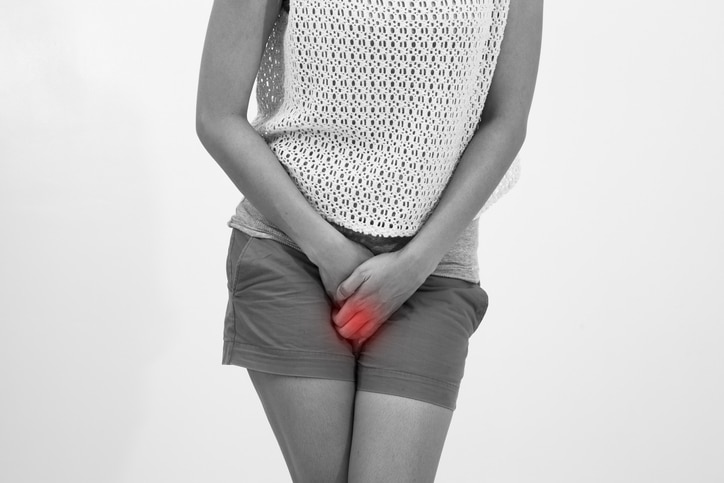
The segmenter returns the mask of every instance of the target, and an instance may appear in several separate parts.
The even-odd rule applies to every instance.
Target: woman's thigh
[[[286,376],[249,370],[250,376],[281,450],[293,481],[304,482],[334,482],[347,483],[347,478],[352,430],[355,392],[354,382],[303,377]]]
[[[443,447],[454,411],[440,406],[405,397],[362,391],[358,391],[356,396],[353,436],[349,464],[348,483],[374,483],[384,481],[393,481],[397,483],[417,482],[421,483],[434,481]]]

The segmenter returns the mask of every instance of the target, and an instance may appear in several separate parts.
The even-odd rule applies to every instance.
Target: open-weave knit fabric
[[[257,77],[258,114],[250,123],[264,138],[304,197],[327,221],[362,234],[385,237],[413,236],[435,207],[460,158],[478,126],[497,61],[507,17],[509,0],[291,0],[287,11],[282,9],[268,40]],[[475,219],[519,180],[520,162],[516,159]]]

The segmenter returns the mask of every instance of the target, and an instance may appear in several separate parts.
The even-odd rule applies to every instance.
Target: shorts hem
[[[394,371],[369,367],[360,364],[358,368],[357,390],[398,396],[413,399],[432,404],[454,411],[459,390],[459,385],[453,384],[406,372]]]
[[[356,361],[353,355],[348,356],[319,352],[291,350],[262,347],[236,342],[229,340],[224,340],[222,365],[234,365],[258,371],[282,375],[351,381],[355,382],[355,367]]]

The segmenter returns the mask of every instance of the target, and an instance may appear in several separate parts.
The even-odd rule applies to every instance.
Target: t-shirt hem
[[[254,237],[274,240],[298,251],[303,253],[300,247],[287,236],[281,232],[272,228],[248,220],[241,222],[237,217],[233,217],[226,223],[230,228],[237,229],[249,235]],[[449,265],[444,262],[444,258],[441,262],[431,274],[443,277],[459,279],[476,284],[480,283],[479,272],[476,268],[470,269],[464,268],[454,265]]]

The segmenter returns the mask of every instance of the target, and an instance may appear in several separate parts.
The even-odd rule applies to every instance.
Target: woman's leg
[[[354,409],[355,383],[351,381],[285,376],[251,370],[248,371],[283,454],[294,483],[347,483],[347,476]]]
[[[353,435],[349,466],[349,483],[384,483],[388,482],[401,483],[414,482],[425,483],[434,481],[441,453],[452,417],[454,411],[436,405],[404,397],[362,391],[358,391],[356,397]]]
[[[378,330],[363,346],[357,361],[357,389],[350,461],[349,483],[393,482],[433,482],[455,407],[468,351],[468,341],[482,320],[488,303],[487,294],[478,284],[459,279],[431,276]]]

